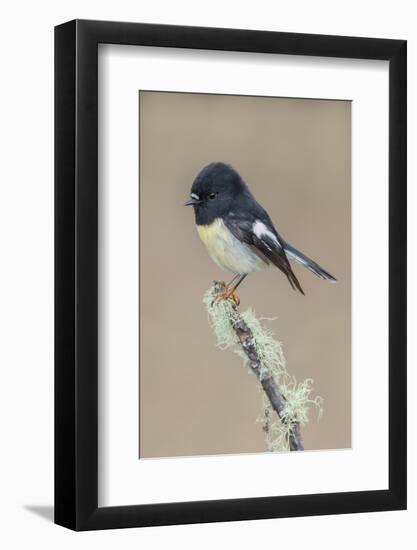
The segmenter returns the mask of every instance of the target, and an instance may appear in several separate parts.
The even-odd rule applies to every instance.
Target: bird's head
[[[197,224],[209,224],[215,219],[224,216],[228,214],[235,200],[241,193],[246,191],[247,187],[240,176],[233,168],[226,164],[219,162],[213,162],[202,169],[193,182],[190,195],[190,199],[184,204],[187,206],[193,206],[195,212]]]

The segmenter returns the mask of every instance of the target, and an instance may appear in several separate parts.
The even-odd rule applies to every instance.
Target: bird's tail
[[[294,290],[297,289],[301,294],[305,295],[305,294],[297,278],[292,270],[290,269],[286,274],[289,282],[291,286]]]
[[[329,273],[316,263],[294,247],[288,243],[284,243],[284,248],[287,256],[290,260],[294,260],[305,266],[308,269],[316,275],[322,278],[331,282],[336,282],[336,278]]]

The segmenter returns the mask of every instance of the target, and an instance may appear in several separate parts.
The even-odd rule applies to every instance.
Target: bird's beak
[[[199,204],[202,201],[197,200],[193,198],[191,198],[183,204],[185,205],[183,206],[191,206]]]

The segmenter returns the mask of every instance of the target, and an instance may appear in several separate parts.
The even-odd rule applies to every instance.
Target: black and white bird
[[[266,210],[258,203],[237,171],[230,166],[221,162],[213,162],[202,169],[193,182],[189,200],[184,204],[193,206],[197,228],[200,238],[207,248],[209,255],[219,267],[231,272],[235,275],[231,282],[225,286],[220,298],[231,297],[237,304],[239,300],[234,291],[247,275],[274,265],[286,275],[292,288],[304,294],[303,290],[291,267],[290,260],[296,261],[321,278],[333,282],[337,280],[315,262],[284,240],[276,230]]]

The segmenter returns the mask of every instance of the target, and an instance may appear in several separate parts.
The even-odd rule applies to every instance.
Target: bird
[[[212,162],[199,171],[192,184],[190,196],[184,205],[193,207],[198,234],[213,261],[221,268],[234,274],[233,279],[227,284],[221,281],[221,291],[216,298],[220,300],[230,298],[239,306],[240,300],[235,291],[245,278],[249,274],[274,266],[284,273],[293,289],[305,294],[290,264],[290,260],[297,262],[322,279],[336,283],[336,278],[314,261],[286,241],[276,230],[267,211],[260,205],[239,173],[231,166],[223,162]]]

